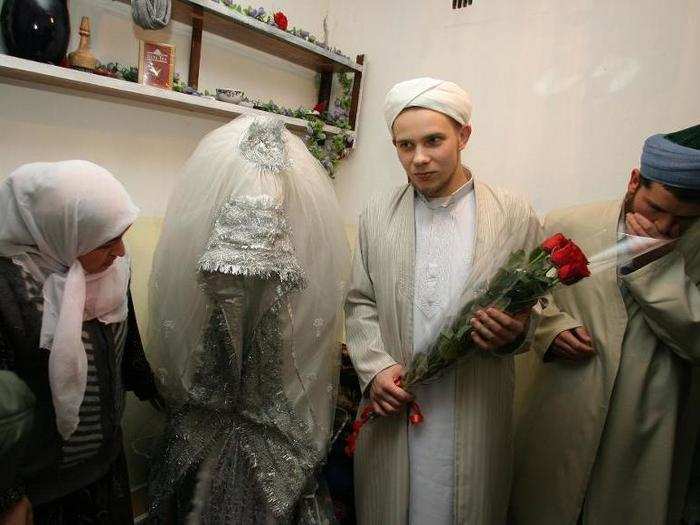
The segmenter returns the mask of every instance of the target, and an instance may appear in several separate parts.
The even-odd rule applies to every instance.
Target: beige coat
[[[645,267],[621,277],[625,295],[617,279],[616,265],[571,287],[560,287],[554,294],[554,302],[545,309],[533,345],[534,352],[518,358],[518,386],[523,388],[522,408],[517,410],[516,453],[512,511],[517,524],[560,525],[575,524],[583,510],[584,524],[641,523],[645,524],[676,523],[684,495],[697,428],[697,404],[691,405],[688,399],[695,395],[691,365],[700,361],[700,245],[695,231],[685,235],[676,250]],[[615,244],[621,203],[617,201],[552,212],[545,220],[545,235],[561,232],[579,242],[589,256]],[[598,355],[580,365],[556,359],[545,363],[541,358],[559,332],[583,324],[592,335]]]
[[[412,325],[415,247],[414,190],[407,185],[371,201],[360,216],[359,236],[347,305],[347,335],[349,350],[364,391],[377,373],[395,363],[408,364],[413,350],[413,329]],[[504,522],[510,488],[512,452],[512,403],[514,376],[513,357],[476,358],[462,364],[456,373],[455,488],[454,498],[456,523],[482,524],[499,524]],[[359,524],[400,525],[408,522],[409,480],[407,418],[403,415],[374,420],[362,429],[355,457],[355,486]],[[474,255],[474,268],[489,248],[504,240],[496,236],[509,232],[516,238],[516,247],[531,248],[537,241],[540,225],[532,209],[522,200],[476,181],[475,188],[477,222]]]

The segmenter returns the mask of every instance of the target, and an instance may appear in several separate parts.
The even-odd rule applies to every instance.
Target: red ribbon
[[[346,441],[345,454],[349,457],[353,456],[356,448],[356,444],[361,428],[372,418],[376,416],[372,405],[367,405],[362,412],[359,419],[353,422],[351,434],[347,437]]]
[[[355,454],[357,440],[362,427],[368,422],[378,416],[371,405],[367,405],[363,410],[359,418],[352,423],[352,431],[346,440],[345,454],[350,458]],[[414,401],[409,404],[408,411],[408,416],[409,422],[413,425],[420,425],[425,419],[419,405]],[[402,379],[398,377],[393,380],[397,386],[401,387]]]
[[[421,410],[419,406],[416,402],[411,402],[409,409],[409,420],[411,424],[416,425],[420,424],[424,421],[424,417]]]
[[[420,408],[420,406],[414,401],[409,404],[409,420],[412,425],[416,425],[420,424],[424,421],[424,417]],[[403,386],[403,378],[397,376],[394,380],[394,384],[402,389]]]

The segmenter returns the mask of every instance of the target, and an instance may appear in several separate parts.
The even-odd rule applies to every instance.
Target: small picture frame
[[[139,73],[138,79],[139,83],[170,90],[172,89],[175,64],[175,46],[170,44],[150,42],[141,40],[139,47],[139,65],[138,69]]]

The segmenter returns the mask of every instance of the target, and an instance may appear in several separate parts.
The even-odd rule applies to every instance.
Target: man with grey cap
[[[529,384],[517,421],[513,516],[517,524],[548,524],[679,523],[698,426],[698,398],[691,367],[700,363],[700,204],[700,125],[673,134],[652,136],[645,141],[640,168],[632,170],[624,199],[587,205],[551,212],[545,219],[545,234],[560,232],[581,241],[587,254],[612,246],[625,234],[667,240],[659,249],[637,256],[632,263],[596,274],[578,284],[554,292],[552,301],[544,311],[531,352],[518,370]]]
[[[361,215],[352,279],[346,305],[348,347],[365,396],[363,405],[370,404],[381,417],[362,428],[355,455],[355,486],[358,521],[362,524],[499,524],[506,520],[512,465],[513,354],[527,347],[535,323],[529,311],[513,317],[493,308],[478,313],[472,322],[479,355],[458,365],[437,381],[413,390],[425,416],[423,424],[408,426],[405,408],[412,396],[395,384],[414,354],[426,348],[448,305],[457,299],[471,271],[491,249],[511,237],[514,249],[534,247],[538,239],[540,222],[524,200],[474,179],[472,171],[460,163],[460,152],[466,147],[471,133],[471,104],[466,92],[453,83],[426,77],[396,84],[386,96],[385,115],[394,146],[409,182],[370,201]]]

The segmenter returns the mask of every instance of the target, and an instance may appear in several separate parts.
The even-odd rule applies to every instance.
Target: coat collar
[[[408,322],[402,323],[403,329],[401,333],[402,347],[402,357],[404,365],[411,361],[413,349],[413,316],[415,265],[415,201],[416,197],[414,188],[408,183],[401,192],[399,191],[393,205],[394,220],[404,229],[405,235],[398,247],[401,256],[408,264],[400,265],[398,280],[404,290],[405,302],[403,315]],[[474,180],[474,187],[476,206],[476,222],[474,248],[474,262],[477,263],[477,256],[486,252],[491,240],[488,228],[489,220],[489,214],[493,214],[492,197],[492,190],[486,185]]]

